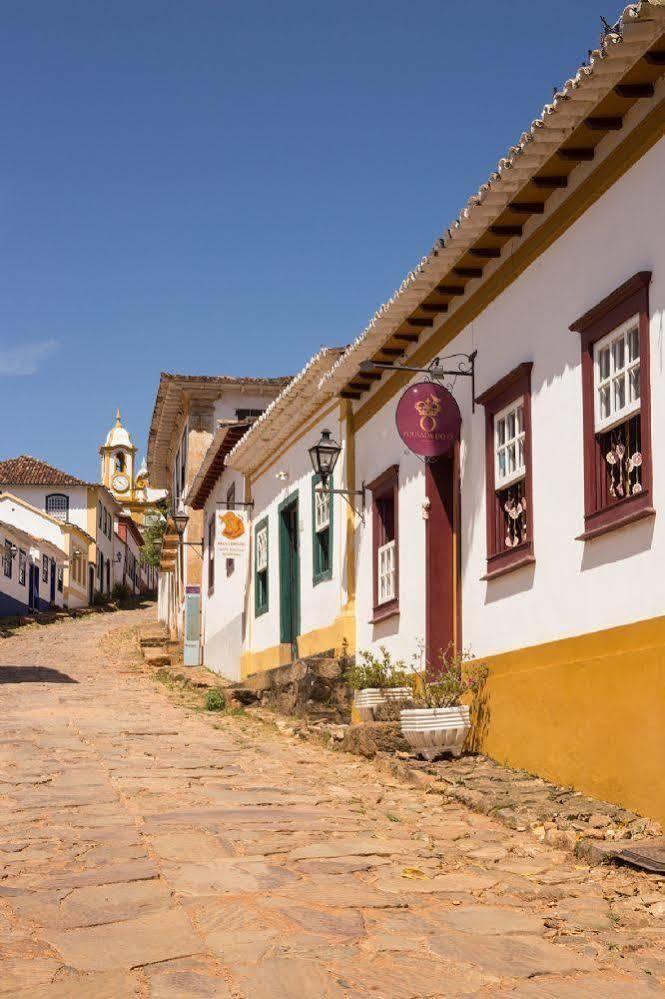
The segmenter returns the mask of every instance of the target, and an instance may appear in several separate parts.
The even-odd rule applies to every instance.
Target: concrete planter
[[[405,700],[411,698],[412,692],[410,687],[398,687],[396,688],[367,688],[355,692],[353,707],[354,716],[356,720],[364,723],[374,721],[374,709],[379,705],[391,700]]]
[[[441,754],[449,752],[456,756],[460,755],[464,741],[471,727],[470,718],[470,709],[467,705],[458,707],[411,709],[402,710],[400,714],[402,733],[416,754],[427,760],[432,760]]]

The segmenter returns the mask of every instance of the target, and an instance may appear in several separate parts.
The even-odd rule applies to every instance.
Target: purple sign
[[[399,401],[396,414],[396,422],[399,435],[408,448],[417,455],[428,458],[438,457],[450,453],[459,437],[462,419],[456,400],[448,390],[442,386],[427,382],[422,382],[408,388]]]

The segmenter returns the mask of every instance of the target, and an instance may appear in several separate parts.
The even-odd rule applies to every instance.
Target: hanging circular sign
[[[402,396],[397,406],[396,417],[397,429],[402,440],[411,451],[424,458],[436,458],[450,453],[459,437],[462,419],[458,405],[453,395],[443,386],[428,382],[420,382],[408,388]]]

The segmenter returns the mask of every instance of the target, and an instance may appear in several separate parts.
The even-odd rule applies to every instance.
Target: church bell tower
[[[100,447],[101,463],[101,481],[114,495],[121,502],[132,499],[135,491],[135,466],[136,448],[132,442],[128,432],[122,424],[119,408],[116,415],[116,422],[107,435],[105,443]]]

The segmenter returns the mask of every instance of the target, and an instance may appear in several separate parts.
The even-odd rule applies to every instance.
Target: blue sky
[[[98,475],[98,447],[120,405],[126,425],[143,451],[160,370],[266,376],[296,372],[321,345],[340,345],[353,339],[492,170],[498,160],[598,41],[601,13],[611,20],[620,12],[591,0],[557,0],[556,5],[517,0],[498,9],[494,0],[457,3],[429,0],[244,1],[209,0],[3,0],[0,42],[0,135],[0,459],[27,452],[92,480]]]

